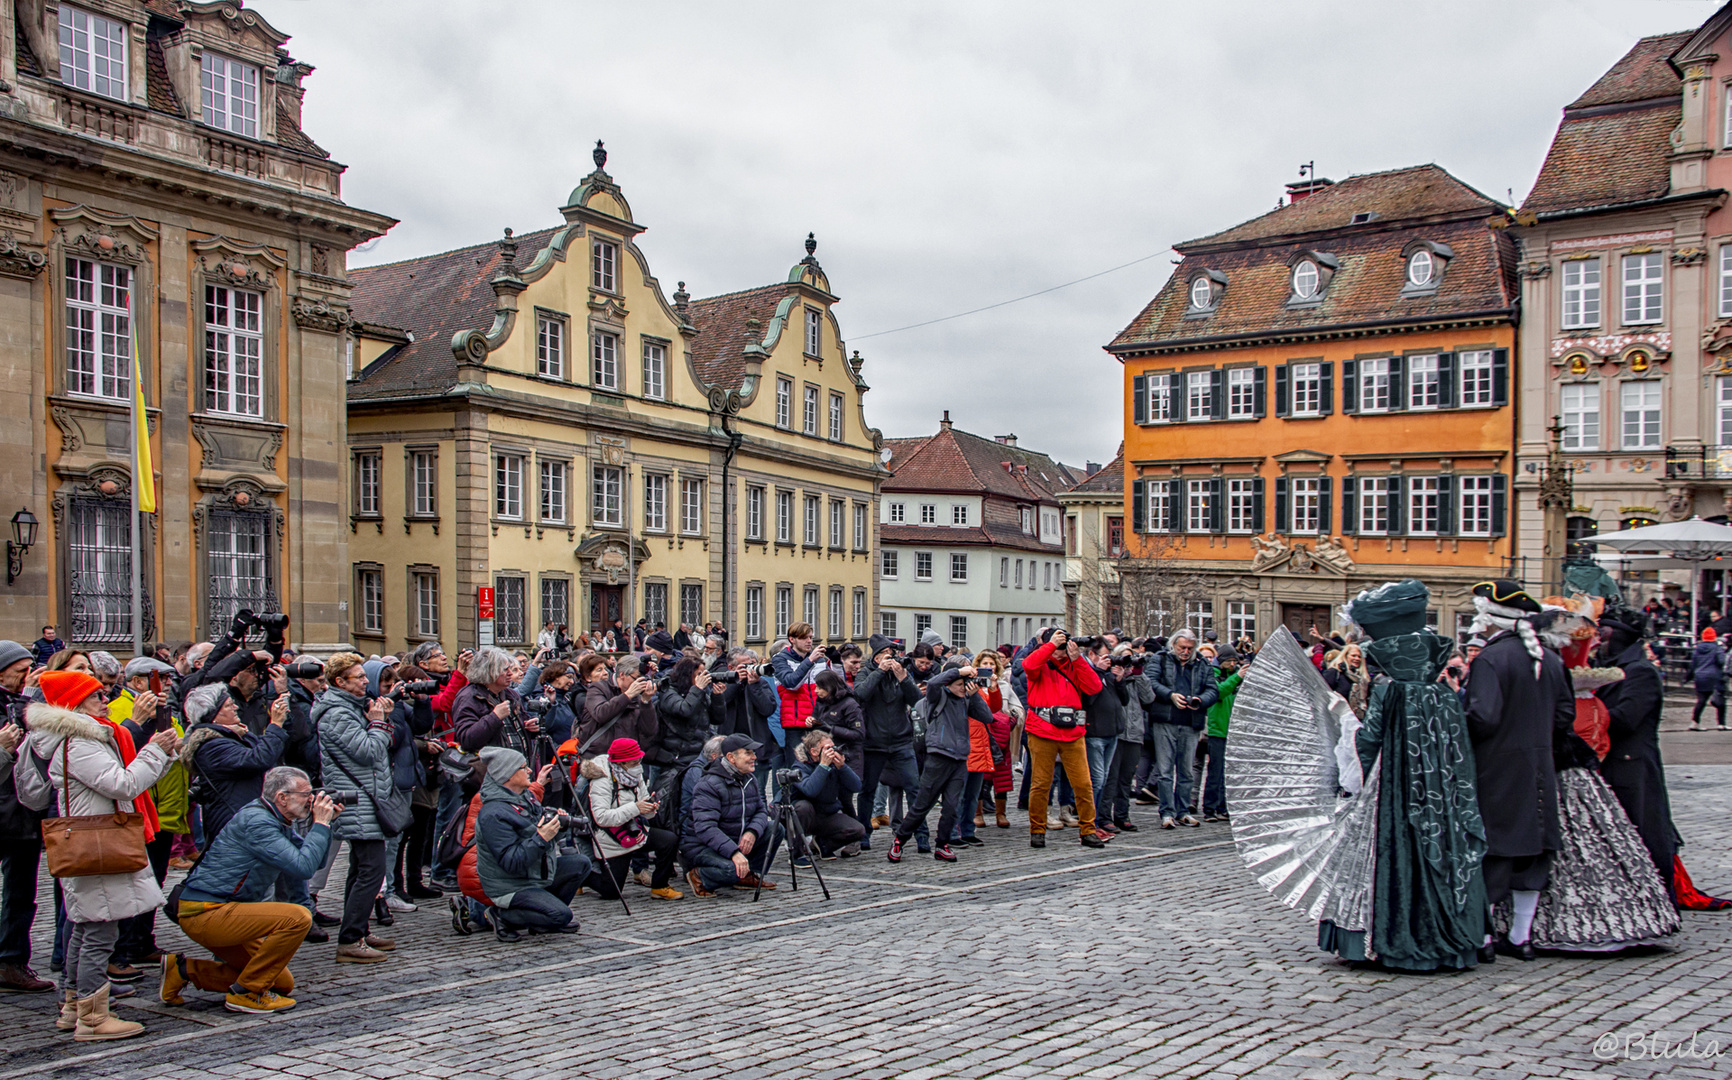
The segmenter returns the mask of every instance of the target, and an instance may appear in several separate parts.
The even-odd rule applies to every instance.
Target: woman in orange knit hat
[[[1711,703],[1715,710],[1719,730],[1726,730],[1724,679],[1726,674],[1725,651],[1717,639],[1717,631],[1711,626],[1703,629],[1691,657],[1692,676],[1696,691],[1696,700],[1692,715],[1691,730],[1699,730],[1701,715],[1705,706]]]

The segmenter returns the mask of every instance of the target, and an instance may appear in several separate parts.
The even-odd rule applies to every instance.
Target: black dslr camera
[[[289,677],[299,679],[316,679],[322,677],[324,672],[324,666],[322,662],[316,660],[303,658],[296,661],[286,669]]]
[[[1103,643],[1104,639],[1099,636],[1070,636],[1068,640],[1072,643],[1076,644],[1079,649],[1085,651],[1091,650]]]
[[[783,768],[774,770],[773,777],[778,789],[778,793],[785,791],[791,791],[793,787],[804,780],[802,772],[796,768]]]
[[[420,680],[399,683],[392,690],[390,696],[394,699],[400,699],[409,695],[431,695],[439,692],[439,684],[432,680]]]
[[[352,807],[358,805],[359,799],[359,793],[351,791],[340,791],[327,788],[322,792],[329,797],[333,803],[346,807]]]

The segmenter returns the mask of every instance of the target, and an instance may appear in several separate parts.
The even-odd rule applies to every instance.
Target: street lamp
[[[24,554],[35,544],[38,521],[27,508],[21,508],[11,519],[12,535],[7,544],[8,575],[6,580],[9,586],[22,574],[22,562]]]

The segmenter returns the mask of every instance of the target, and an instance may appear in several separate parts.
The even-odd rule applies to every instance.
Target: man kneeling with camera
[[[502,941],[518,941],[527,933],[577,933],[579,923],[569,904],[591,871],[592,859],[578,851],[559,852],[554,841],[571,820],[565,812],[542,806],[531,790],[531,772],[525,755],[509,747],[489,746],[479,751],[485,773],[479,790],[483,802],[476,821],[477,872],[482,889],[492,902],[496,936]]]
[[[727,886],[772,890],[777,886],[762,877],[772,862],[779,837],[772,827],[764,801],[753,778],[760,744],[739,733],[722,740],[721,756],[707,766],[694,791],[691,802],[692,830],[682,838],[681,853],[688,868],[687,879],[697,898],[713,898],[717,889]]]
[[[831,735],[823,731],[810,731],[800,741],[796,764],[802,778],[794,786],[795,809],[802,831],[818,846],[819,852],[795,851],[796,858],[808,860],[814,854],[830,859],[839,850],[848,855],[857,854],[866,830],[855,817],[847,812],[842,801],[842,792],[855,793],[861,792],[861,780],[834,746]]]
[[[294,979],[287,966],[311,927],[311,910],[299,904],[265,902],[279,876],[305,880],[323,864],[332,841],[330,824],[340,810],[326,793],[314,791],[304,770],[279,766],[265,774],[261,796],[241,809],[220,832],[180,887],[173,914],[184,934],[212,951],[218,961],[192,959],[168,952],[162,959],[161,1000],[170,1005],[184,1004],[181,989],[190,984],[202,990],[225,994],[225,1007],[230,1011],[265,1014],[293,1008]],[[290,826],[310,816],[313,824],[303,838]]]

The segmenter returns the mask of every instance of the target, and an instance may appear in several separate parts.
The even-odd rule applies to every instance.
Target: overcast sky
[[[1265,213],[1307,160],[1329,179],[1433,161],[1493,197],[1522,199],[1539,167],[1562,109],[1643,35],[1697,27],[1719,6],[1711,0],[1496,0],[1492,2],[1109,2],[601,3],[543,0],[250,0],[317,70],[307,83],[305,130],[348,168],[346,200],[403,220],[352,265],[398,260],[559,223],[558,208],[590,166],[597,137],[645,233],[638,239],[663,287],[705,296],[780,281],[814,230],[846,342],[866,359],[867,419],[890,437],[931,433],[946,408],[960,427],[984,435],[1016,432],[1022,443],[1076,464],[1109,459],[1121,438],[1121,366],[1101,350],[1171,274],[1170,245]],[[1042,290],[1140,259],[1129,268],[995,310],[900,333],[880,333]]]

